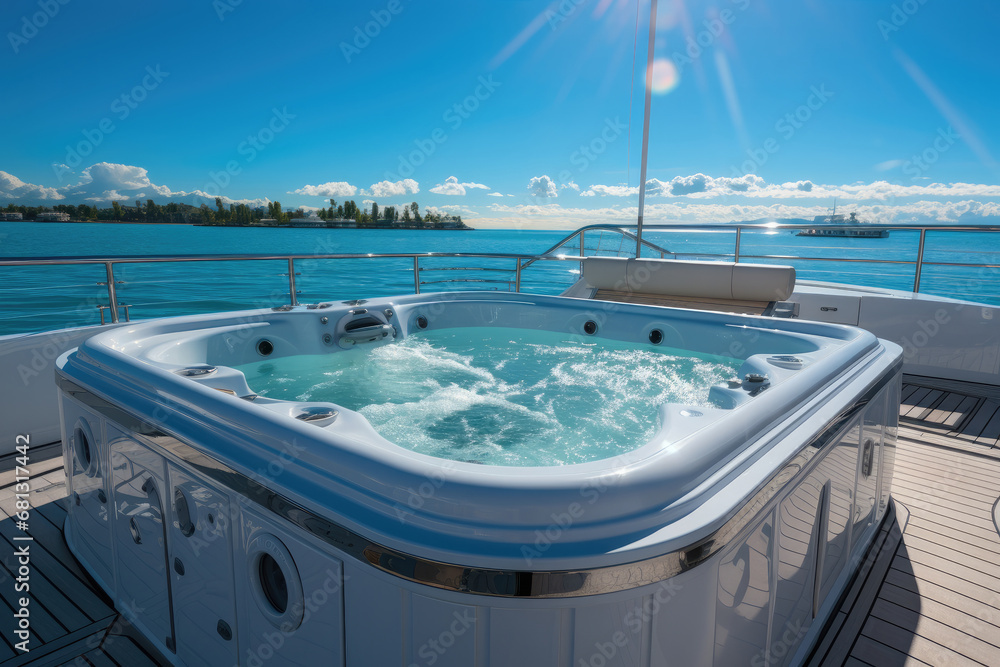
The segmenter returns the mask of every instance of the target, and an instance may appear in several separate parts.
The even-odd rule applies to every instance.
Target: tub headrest
[[[789,266],[718,262],[705,262],[659,259],[641,259],[606,257],[587,257],[583,263],[583,277],[587,284],[595,288],[636,293],[701,298],[733,299],[749,301],[782,301],[792,295],[795,283],[795,268]]]

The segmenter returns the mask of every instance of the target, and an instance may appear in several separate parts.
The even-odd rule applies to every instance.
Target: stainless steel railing
[[[791,225],[762,223],[731,225],[644,225],[644,233],[695,231],[734,232],[733,250],[729,253],[688,253],[668,249],[645,238],[640,242],[628,226],[606,225],[591,225],[575,230],[543,253],[536,255],[501,253],[474,253],[288,254],[265,254],[243,255],[219,254],[156,256],[68,257],[33,257],[0,259],[0,267],[60,265],[103,265],[106,281],[97,284],[107,287],[107,304],[98,304],[103,324],[105,310],[109,311],[112,323],[121,321],[123,309],[125,322],[129,319],[129,304],[120,303],[117,287],[122,282],[117,279],[115,271],[118,265],[193,262],[281,261],[286,263],[289,305],[298,305],[296,260],[407,259],[412,260],[413,292],[419,294],[423,285],[451,283],[472,283],[506,285],[508,290],[522,291],[522,272],[539,262],[571,261],[582,262],[589,252],[632,256],[636,246],[657,257],[679,258],[687,256],[738,261],[747,260],[816,261],[852,264],[885,264],[914,266],[913,292],[920,292],[922,271],[925,266],[1000,269],[1000,264],[993,263],[926,261],[927,232],[1000,232],[1000,226],[907,226],[867,224],[859,225],[836,225],[837,229],[879,230],[919,232],[916,256],[912,259],[806,256],[771,254],[744,254],[742,244],[744,231],[775,232],[814,229],[817,225]],[[436,271],[481,272],[498,272],[510,274],[508,279],[461,276],[437,280],[425,280],[425,274]],[[478,266],[441,267],[426,266],[428,259],[472,258]],[[512,263],[511,269],[482,266],[486,259]],[[618,238],[618,247],[602,245],[605,233]],[[587,248],[587,241],[598,235],[597,247]],[[996,252],[1000,254],[1000,236],[997,236]],[[633,246],[625,241],[636,241]]]
[[[1000,264],[928,261],[924,260],[927,232],[957,232],[1000,233],[1000,226],[986,225],[895,225],[868,223],[851,225],[839,224],[826,226],[839,230],[918,232],[919,236],[917,253],[913,260],[801,256],[768,254],[752,255],[740,254],[743,230],[760,231],[790,231],[815,229],[825,227],[818,224],[751,223],[747,224],[722,224],[700,225],[676,224],[643,224],[644,233],[691,231],[732,231],[735,235],[733,252],[725,254],[695,253],[698,257],[731,258],[736,262],[746,259],[762,259],[884,264],[897,264],[914,266],[913,292],[920,292],[922,270],[924,266],[1000,269]],[[577,229],[543,254],[553,254],[577,237],[583,239],[586,232],[597,230],[616,230],[635,238],[628,230],[631,226],[618,226],[597,224]],[[651,249],[662,257],[669,255],[675,258],[691,254],[665,249],[650,243],[643,237],[642,247]],[[1000,235],[998,235],[996,250],[1000,254]],[[581,239],[580,252],[582,257],[584,244]]]

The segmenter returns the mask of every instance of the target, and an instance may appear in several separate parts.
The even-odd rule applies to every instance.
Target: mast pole
[[[639,194],[636,251],[636,258],[640,257],[642,245],[642,232],[644,213],[648,151],[648,147],[652,89],[653,66],[656,28],[657,0],[651,0],[651,10],[648,45],[648,50],[645,83],[645,96],[644,115]]]

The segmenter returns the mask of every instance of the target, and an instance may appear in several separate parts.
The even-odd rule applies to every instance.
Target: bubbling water
[[[571,340],[567,334],[502,328],[462,328],[418,333],[392,344],[319,355],[290,356],[240,366],[254,392],[273,399],[331,402],[362,414],[382,437],[404,448],[445,459],[506,466],[566,465],[608,458],[630,451],[649,441],[658,428],[657,407],[668,402],[705,406],[710,386],[733,376],[742,361],[649,345],[634,345],[601,339]]]

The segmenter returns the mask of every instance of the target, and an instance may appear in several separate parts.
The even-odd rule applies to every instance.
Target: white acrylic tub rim
[[[661,460],[670,456],[671,446],[650,453],[639,447],[616,469],[601,461],[559,468],[504,468],[447,462],[396,448],[372,448],[370,440],[318,438],[322,430],[267,411],[253,414],[244,402],[137,359],[123,351],[133,344],[141,348],[144,336],[185,331],[214,323],[320,316],[307,311],[273,314],[266,311],[164,320],[126,327],[92,338],[78,352],[61,358],[60,373],[95,399],[115,403],[120,418],[127,414],[144,425],[140,432],[159,434],[257,486],[252,496],[271,498],[262,504],[306,507],[312,516],[403,554],[417,553],[430,560],[508,568],[524,561],[516,546],[529,543],[535,531],[549,527],[552,508],[559,510],[588,490],[602,499],[565,532],[565,538],[539,561],[571,569],[587,562],[590,568],[625,563],[691,544],[722,528],[746,498],[775,472],[771,469],[746,477],[753,463],[774,446],[773,434],[784,437],[782,460],[791,459],[810,439],[828,431],[848,404],[834,405],[830,399],[844,386],[852,383],[852,399],[898,372],[898,360],[871,336],[856,329],[802,322],[787,322],[628,305],[619,311],[675,323],[690,320],[769,329],[810,336],[825,335],[841,343],[836,353],[852,347],[851,362],[817,383],[812,398],[791,412],[783,411],[769,419],[744,411],[748,418],[737,425],[744,439],[756,440],[729,459],[670,493],[671,470],[665,470]],[[512,304],[587,308],[589,302],[517,295],[448,294],[445,304]],[[406,312],[406,307],[435,304],[435,294],[370,302]],[[420,506],[407,503],[407,493],[429,483],[435,488]],[[282,474],[259,483],[269,462],[282,460]],[[780,399],[781,384],[755,399]],[[294,457],[281,447],[290,437],[295,443]],[[705,427],[704,431],[718,430],[724,419]],[[753,430],[742,422],[759,422]],[[729,484],[724,498],[717,492]]]

